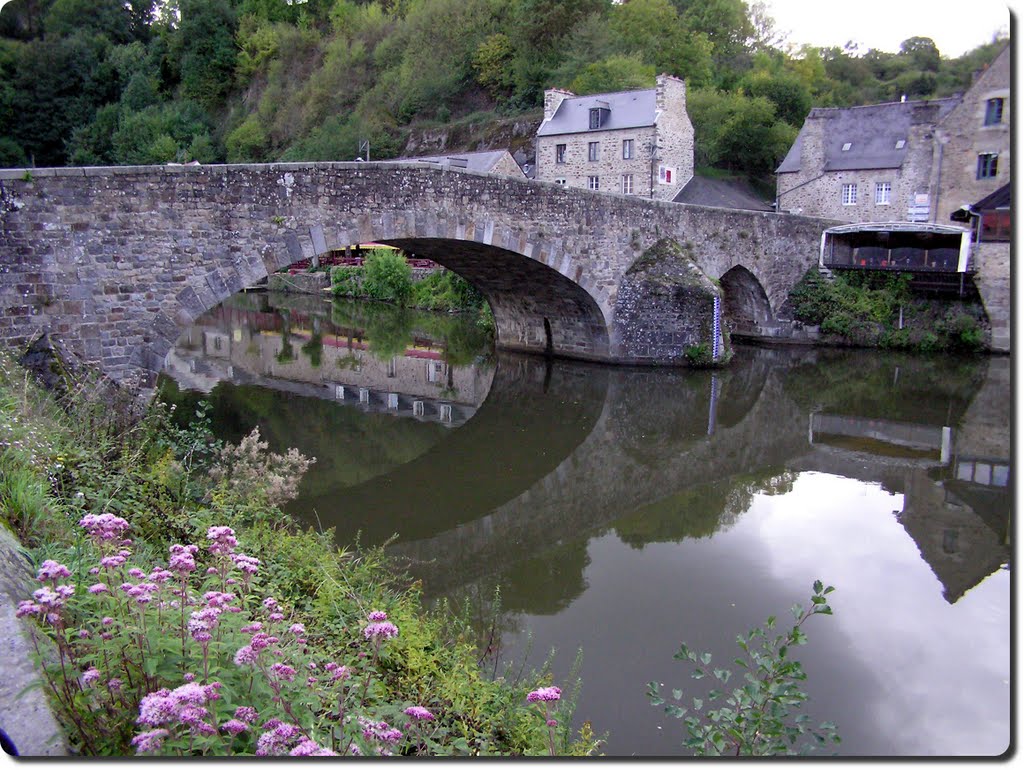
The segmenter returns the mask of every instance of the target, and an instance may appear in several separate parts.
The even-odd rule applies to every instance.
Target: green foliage
[[[704,366],[711,363],[711,348],[705,343],[699,343],[686,347],[684,354],[686,359],[689,364],[695,366]]]
[[[343,297],[355,297],[362,296],[362,280],[363,268],[356,266],[335,266],[330,270],[331,284],[331,289],[334,296]]]
[[[640,89],[653,87],[655,79],[655,67],[644,63],[639,55],[613,55],[604,60],[587,65],[579,75],[570,83],[570,90],[581,95],[586,94]]]
[[[431,273],[413,285],[412,298],[412,306],[429,310],[450,312],[477,310],[484,302],[484,298],[471,284],[454,272],[441,268]]]
[[[397,725],[403,734],[401,754],[520,755],[549,752],[547,728],[525,701],[528,690],[547,681],[536,674],[516,681],[490,680],[480,671],[474,633],[465,620],[444,610],[426,614],[410,581],[395,573],[380,550],[344,551],[336,547],[333,533],[300,529],[276,507],[302,470],[270,452],[258,438],[222,448],[211,436],[205,407],[176,421],[173,409],[155,404],[140,422],[128,417],[128,404],[91,397],[93,389],[71,392],[59,407],[5,356],[0,357],[0,471],[0,496],[4,518],[21,533],[37,566],[52,558],[68,565],[70,593],[47,622],[34,626],[35,638],[50,637],[60,662],[47,670],[57,712],[79,753],[123,756],[137,750],[128,741],[150,727],[137,723],[142,698],[160,688],[175,689],[194,676],[197,686],[219,682],[219,698],[202,703],[222,726],[239,705],[255,706],[263,717],[298,723],[322,742],[345,754],[350,739],[366,753],[381,748],[365,741],[355,722],[343,741],[332,738],[330,711],[336,707]],[[188,612],[167,612],[164,601],[134,602],[119,586],[134,579],[126,570],[136,567],[151,575],[154,565],[167,563],[168,547],[196,543],[200,569],[178,573],[154,592],[187,589]],[[215,729],[203,736],[182,734],[180,724],[168,724],[161,754],[252,754],[258,727],[234,737]],[[77,523],[86,513],[112,513],[126,519],[132,540],[125,563],[103,565],[95,578],[88,571],[102,555],[125,544],[84,537]],[[286,669],[277,677],[267,667],[238,665],[233,655],[254,638],[240,626],[257,619],[280,638],[281,661],[303,673],[292,681]],[[246,554],[260,561],[255,576],[241,574],[233,560],[211,550],[210,526],[230,527]],[[203,639],[188,622],[209,600],[208,590],[234,592],[230,603],[243,611],[217,613],[210,638]],[[557,749],[581,755],[593,751],[597,742],[588,726],[575,738],[569,734],[567,710]],[[400,635],[385,641],[364,634],[369,610],[384,611]],[[427,706],[435,717],[424,730],[402,712],[412,704]],[[327,662],[346,666],[347,676],[325,676]],[[273,596],[281,615],[274,619],[260,599]],[[317,662],[315,687],[307,684],[308,662]],[[105,581],[110,591],[86,591],[86,585]]]
[[[471,113],[534,113],[549,86],[570,87],[582,92],[649,87],[654,73],[663,72],[686,79],[697,136],[697,166],[718,165],[756,180],[769,174],[792,140],[809,106],[843,106],[899,99],[901,95],[931,98],[965,91],[974,73],[989,63],[1006,41],[995,40],[955,59],[943,58],[929,38],[909,37],[896,53],[807,46],[785,52],[763,5],[735,0],[632,0],[618,4],[607,0],[438,0],[181,0],[158,4],[151,0],[34,0],[7,4],[0,22],[0,163],[45,165],[158,162],[170,156],[170,136],[179,160],[351,160],[361,141],[370,140],[373,160],[405,155],[410,130],[433,122],[456,123]],[[185,101],[200,105],[209,115],[207,126],[185,139],[166,129],[152,130],[138,114],[175,112]],[[478,141],[453,132],[450,140],[466,149]],[[115,152],[113,134],[127,130]]]
[[[979,317],[984,311],[975,303],[964,303],[941,300],[930,301],[915,297],[910,292],[911,276],[903,274],[844,271],[831,281],[822,277],[816,268],[811,268],[790,293],[795,318],[806,323],[819,325],[822,333],[834,335],[856,344],[903,350],[977,352],[985,346],[985,329]],[[902,312],[903,326],[898,325]]]
[[[648,684],[648,696],[654,706],[662,706],[668,715],[684,721],[688,738],[683,744],[700,756],[771,756],[804,753],[816,747],[840,741],[834,724],[825,722],[816,728],[811,725],[809,715],[792,713],[803,707],[808,697],[798,684],[807,678],[802,665],[791,657],[791,650],[808,642],[802,626],[812,616],[833,614],[826,598],[835,588],[814,582],[810,607],[792,607],[795,623],[786,634],[773,635],[777,619],[773,615],[760,627],[738,636],[736,642],[743,654],[732,661],[736,668],[714,668],[711,653],[697,653],[683,644],[673,658],[694,664],[692,679],[712,681],[712,688],[701,697],[691,697],[692,708],[669,703],[655,681]],[[735,676],[745,682],[728,692],[722,690]],[[684,702],[683,690],[673,689],[670,697],[677,703]],[[722,705],[712,708],[719,701]]]
[[[363,289],[369,297],[373,299],[404,304],[412,294],[411,268],[402,254],[394,249],[375,249],[367,253],[364,263]]]

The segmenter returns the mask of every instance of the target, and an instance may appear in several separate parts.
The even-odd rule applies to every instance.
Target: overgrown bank
[[[362,266],[336,266],[330,270],[332,292],[336,297],[365,298],[432,311],[472,313],[476,315],[478,325],[493,332],[494,322],[490,307],[481,293],[457,274],[443,268],[433,271],[420,280],[414,280],[411,267],[401,254],[391,249],[374,249],[368,253]]]
[[[968,353],[979,352],[985,348],[987,321],[983,307],[977,300],[936,300],[915,295],[911,291],[911,276],[903,274],[837,273],[831,281],[821,275],[817,268],[811,268],[789,294],[797,321],[819,326],[824,339],[843,344],[922,352],[946,351]]]
[[[445,605],[428,614],[421,607],[417,589],[395,576],[379,550],[345,551],[335,547],[333,533],[302,530],[279,511],[310,461],[293,451],[285,455],[270,454],[255,432],[235,447],[214,440],[202,410],[179,423],[170,409],[154,404],[140,420],[128,415],[127,402],[91,397],[92,383],[73,384],[61,399],[39,389],[29,375],[5,356],[0,357],[0,491],[5,523],[19,536],[38,572],[38,589],[18,607],[39,638],[55,640],[57,664],[49,669],[49,689],[75,749],[87,754],[462,754],[478,755],[592,752],[597,743],[590,734],[569,735],[572,697],[558,701],[557,725],[550,726],[528,691],[552,693],[542,673],[528,678],[487,680],[480,671],[472,626]]]

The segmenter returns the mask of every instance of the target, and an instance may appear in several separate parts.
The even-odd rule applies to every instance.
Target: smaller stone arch
[[[722,275],[719,282],[722,291],[723,315],[731,333],[761,335],[765,333],[765,327],[771,324],[773,320],[771,305],[766,292],[758,278],[748,269],[741,265],[736,265]]]

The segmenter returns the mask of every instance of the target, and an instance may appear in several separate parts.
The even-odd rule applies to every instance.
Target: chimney
[[[546,89],[544,95],[544,120],[545,122],[551,119],[561,104],[566,98],[570,98],[576,96],[571,91],[553,88],[554,89]]]
[[[677,108],[680,104],[685,111],[686,97],[686,85],[682,79],[662,73],[656,77],[656,101],[655,108],[657,112],[665,112],[671,109],[674,103]]]
[[[835,114],[834,110],[827,108],[815,108],[810,111],[801,130],[800,173],[817,175],[825,170],[825,150],[830,120]]]

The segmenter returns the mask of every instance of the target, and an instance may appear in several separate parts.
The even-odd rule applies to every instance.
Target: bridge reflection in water
[[[1009,361],[1002,359],[953,360],[843,351],[742,348],[728,371],[633,370],[451,348],[457,333],[421,330],[375,346],[364,311],[290,299],[250,298],[203,318],[173,349],[168,372],[182,387],[203,390],[214,403],[223,437],[236,440],[256,423],[277,450],[292,446],[318,458],[288,511],[310,524],[337,528],[339,542],[381,543],[398,533],[389,550],[422,583],[426,597],[471,597],[485,606],[496,582],[502,584],[504,634],[515,637],[517,613],[555,617],[587,591],[594,545],[609,533],[631,548],[714,538],[740,525],[757,497],[787,498],[800,478],[850,478],[891,497],[894,519],[934,574],[947,607],[1010,560]],[[848,726],[845,736],[860,737],[868,751],[889,752],[899,741],[868,722]],[[836,687],[854,692],[870,679],[849,659]],[[199,398],[166,383],[165,397],[185,402]],[[782,600],[785,608],[807,588],[801,584]],[[445,405],[451,420],[439,419]]]

